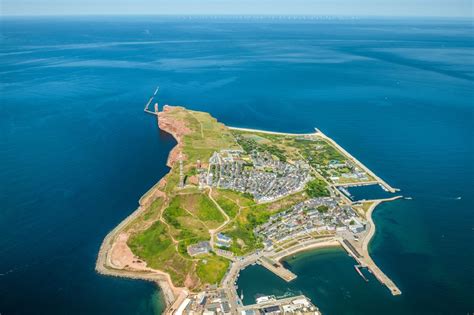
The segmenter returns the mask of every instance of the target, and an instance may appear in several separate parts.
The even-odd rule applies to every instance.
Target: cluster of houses
[[[289,209],[272,216],[267,223],[259,226],[255,229],[255,233],[263,238],[263,242],[266,248],[271,250],[276,244],[305,237],[314,235],[314,233],[324,232],[325,233],[330,232],[334,233],[339,232],[348,231],[355,234],[365,231],[365,223],[350,206],[340,205],[333,197],[323,197],[310,199],[300,203]]]
[[[266,315],[289,314],[296,314],[319,315],[321,314],[316,306],[307,298],[303,296],[298,296],[280,301],[272,297],[265,297],[257,298],[257,303],[252,306],[238,309],[237,312],[232,313],[230,307],[229,298],[224,289],[220,289],[212,285],[208,290],[188,296],[173,314],[178,315],[234,315],[238,314],[243,315]],[[259,301],[259,299],[264,299],[264,301]]]
[[[230,305],[227,294],[224,289],[219,289],[215,286],[211,286],[208,290],[201,292],[197,294],[188,296],[174,313],[176,315],[189,315],[193,314],[198,315],[219,315],[217,314],[230,315],[231,311]]]
[[[311,179],[310,174],[310,168],[308,164],[302,161],[298,161],[293,164],[280,161],[267,152],[263,152],[253,151],[250,155],[246,155],[243,151],[237,150],[223,150],[213,154],[209,161],[209,167],[207,171],[201,172],[199,178],[200,186],[210,186],[252,194],[257,201],[262,202],[272,201],[291,194],[304,188],[307,182]]]

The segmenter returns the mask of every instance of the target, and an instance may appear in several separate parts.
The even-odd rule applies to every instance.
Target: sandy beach
[[[298,244],[291,247],[278,253],[274,257],[276,261],[281,261],[290,256],[313,250],[330,247],[335,247],[340,246],[339,242],[333,237],[328,238],[312,240],[312,241],[305,244]]]

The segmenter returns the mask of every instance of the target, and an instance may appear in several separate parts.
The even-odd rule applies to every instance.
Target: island
[[[369,255],[368,245],[375,231],[372,213],[379,203],[402,197],[397,195],[385,199],[353,201],[346,187],[365,185],[378,185],[388,192],[395,194],[398,190],[390,186],[320,130],[305,134],[295,134],[229,127],[219,122],[208,113],[189,110],[183,107],[166,105],[158,112],[158,104],[150,111],[151,98],[144,111],[156,117],[159,128],[173,136],[177,143],[168,156],[169,173],[140,198],[138,208],[105,237],[97,258],[96,269],[100,274],[153,281],[159,284],[167,305],[166,314],[264,314],[277,313],[320,314],[319,309],[305,295],[279,299],[271,296],[258,298],[254,305],[243,305],[235,284],[240,270],[252,264],[260,264],[286,281],[291,281],[297,277],[281,263],[284,258],[301,251],[332,246],[342,246],[356,261],[355,270],[367,281],[361,269],[366,268],[395,295],[401,294],[399,288],[377,266]]]

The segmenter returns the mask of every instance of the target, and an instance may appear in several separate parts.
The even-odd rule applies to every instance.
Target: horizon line
[[[452,19],[472,19],[472,16],[465,16],[461,15],[457,16],[431,15],[373,15],[369,14],[365,15],[335,14],[286,14],[254,14],[244,13],[240,14],[214,13],[215,14],[207,13],[158,13],[154,14],[146,13],[135,13],[131,14],[117,13],[109,13],[105,14],[101,13],[80,13],[76,14],[0,14],[0,19],[6,17],[121,17],[119,16],[126,17],[241,17],[264,18],[275,17],[279,18],[286,17],[304,18],[302,17],[321,18],[343,18],[347,19],[366,18],[425,18]]]

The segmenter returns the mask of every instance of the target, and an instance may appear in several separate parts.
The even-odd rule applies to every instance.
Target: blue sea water
[[[132,17],[1,18],[0,59],[0,314],[157,314],[164,308],[159,293],[151,283],[100,276],[94,270],[96,255],[104,235],[136,208],[138,198],[167,172],[165,160],[175,141],[168,135],[158,132],[154,119],[143,114],[142,107],[159,83],[161,102],[207,111],[228,125],[304,133],[318,127],[404,194],[414,198],[380,205],[373,214],[378,228],[370,249],[375,261],[400,287],[404,295],[393,297],[373,279],[365,284],[355,272],[350,258],[337,248],[299,256],[287,262],[299,277],[294,284],[287,284],[257,268],[245,270],[238,282],[247,299],[276,291],[280,294],[298,290],[310,296],[325,314],[466,314],[474,311],[473,184],[473,118],[474,90],[473,29],[471,20],[417,19],[345,19],[341,20],[215,19],[203,17]]]

